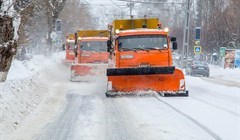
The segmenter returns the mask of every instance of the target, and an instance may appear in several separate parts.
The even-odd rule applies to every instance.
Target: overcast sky
[[[114,3],[117,3],[117,4],[126,4],[126,2],[122,2],[117,0],[113,0],[111,1],[111,0],[87,0],[88,2],[92,4],[109,4],[109,5],[114,5]],[[114,1],[112,2],[112,1]],[[115,2],[113,3],[113,2]]]
[[[106,11],[111,11],[109,10],[114,8],[115,10],[115,8],[119,10],[123,9],[125,11],[130,12],[129,9],[128,5],[127,7],[128,2],[124,2],[120,0],[85,0],[90,4],[91,4],[92,9],[93,7],[93,13],[96,13],[97,15],[98,9],[102,8],[100,9],[106,9]],[[135,8],[137,7],[133,8],[133,15],[135,12]]]
[[[87,2],[89,2],[92,6],[97,7],[104,7],[102,5],[106,6],[107,7],[116,7],[117,8],[116,4],[117,5],[118,5],[122,7],[122,6],[126,6],[127,4],[127,2],[123,2],[116,0],[87,0]]]
[[[106,20],[108,19],[108,16],[106,15],[117,14],[115,13],[111,13],[111,12],[113,9],[119,11],[119,17],[120,19],[121,10],[122,10],[127,14],[129,15],[130,10],[128,6],[128,2],[124,2],[120,0],[86,0],[91,6],[93,11],[92,12],[95,16],[99,18],[102,22],[100,27],[102,28],[106,28],[106,24],[110,21]],[[139,7],[137,5],[139,4],[135,4],[135,5],[132,12],[133,15],[136,15],[137,12],[136,12]],[[125,16],[124,18],[130,18]],[[103,13],[102,11],[104,11],[104,15]],[[128,1],[130,0],[126,0]]]

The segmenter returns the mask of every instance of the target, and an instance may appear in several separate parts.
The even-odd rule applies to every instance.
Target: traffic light
[[[61,22],[63,22],[59,19],[57,19],[56,22],[56,32],[61,32]]]
[[[196,40],[200,40],[201,38],[201,27],[196,27],[196,34],[195,38]]]

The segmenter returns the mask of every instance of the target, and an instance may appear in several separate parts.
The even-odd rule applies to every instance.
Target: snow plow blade
[[[70,81],[77,82],[86,81],[86,82],[90,81],[88,82],[94,81],[100,78],[101,77],[105,77],[106,73],[106,70],[108,66],[108,64],[72,64],[71,67],[71,77]]]
[[[107,76],[115,76],[132,75],[146,75],[163,74],[173,74],[175,69],[175,67],[144,67],[140,68],[125,68],[111,69],[107,69]]]
[[[152,91],[156,92],[161,95],[166,96],[188,96],[188,92],[186,89],[185,84],[185,80],[184,75],[182,71],[178,69],[175,69],[175,67],[146,67],[142,68],[130,68],[112,69],[108,69],[107,72],[108,79],[106,96],[108,97],[112,97],[120,95],[135,93],[137,91]]]

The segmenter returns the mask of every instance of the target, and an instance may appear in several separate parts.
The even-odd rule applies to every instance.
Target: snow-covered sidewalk
[[[3,83],[0,83],[0,137],[6,136],[16,130],[18,126],[20,126],[22,121],[38,107],[42,100],[46,98],[49,90],[49,85],[50,85],[55,72],[58,69],[56,63],[60,63],[61,59],[60,58],[62,54],[55,54],[55,56],[51,58],[47,58],[43,56],[34,56],[33,60],[27,61],[23,61],[13,60],[12,66],[11,66],[7,80]],[[53,77],[48,77],[51,76]]]
[[[210,75],[211,77],[215,77],[216,79],[216,77],[223,80],[234,81],[239,83],[240,85],[240,68],[230,69],[229,68],[225,69],[221,67],[212,65],[210,65]]]

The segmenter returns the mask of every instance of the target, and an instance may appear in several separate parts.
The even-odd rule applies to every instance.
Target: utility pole
[[[185,60],[186,63],[185,64],[187,63],[188,57],[189,39],[189,27],[190,11],[190,0],[185,0],[187,1],[186,4],[186,10],[185,12],[186,16],[185,14],[184,27],[184,33],[183,42],[183,46],[182,51],[183,49],[182,55]],[[182,67],[186,67],[185,66],[182,61]]]
[[[129,4],[130,8],[130,18],[132,15],[132,1],[130,0],[130,6]]]

